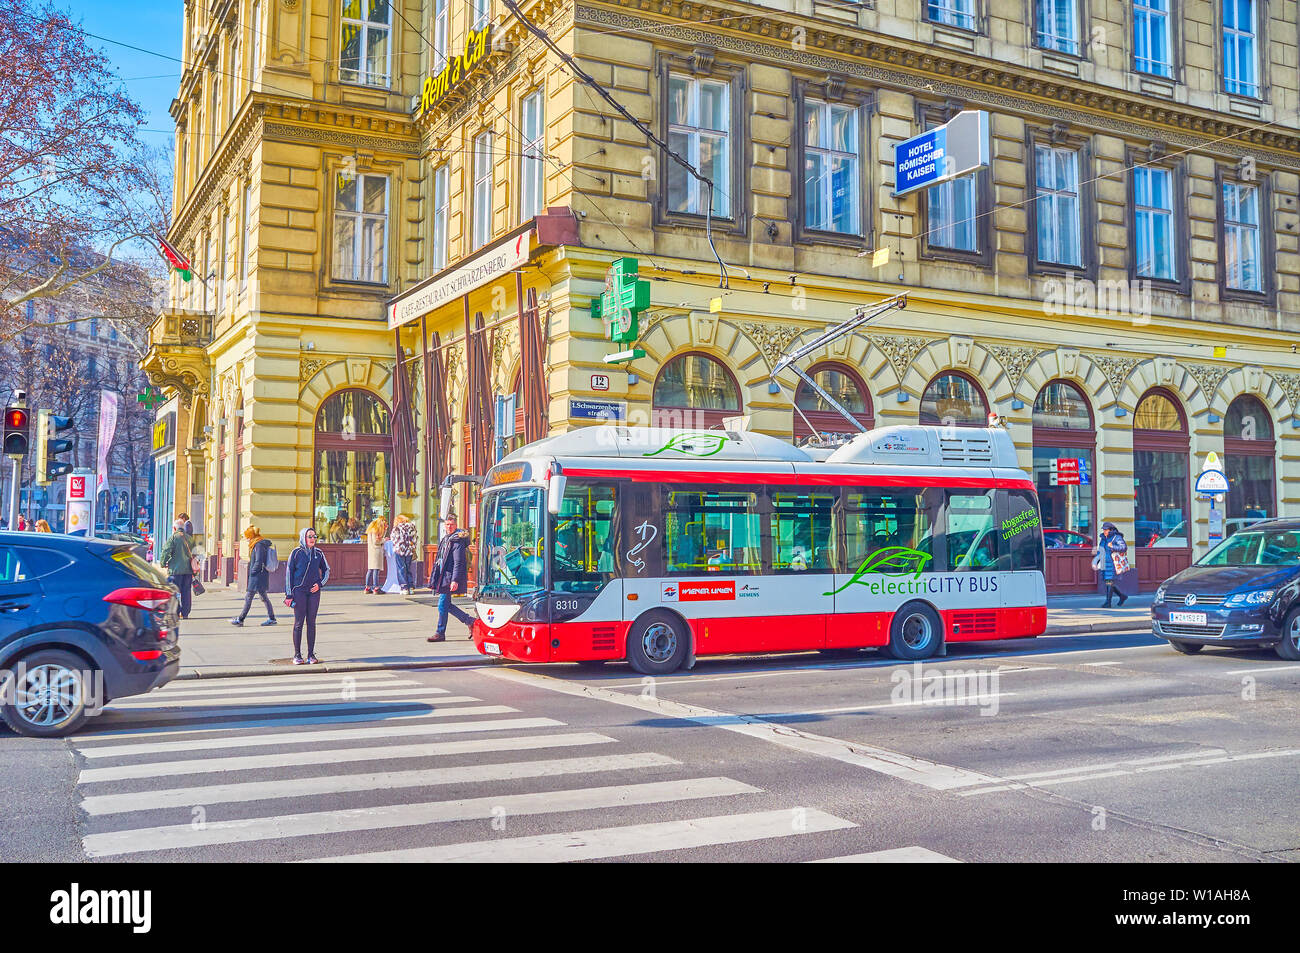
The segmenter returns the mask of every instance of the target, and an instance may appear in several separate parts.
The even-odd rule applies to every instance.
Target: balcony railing
[[[161,313],[150,328],[150,346],[176,346],[205,347],[213,341],[213,317],[210,313],[181,310],[169,310]]]

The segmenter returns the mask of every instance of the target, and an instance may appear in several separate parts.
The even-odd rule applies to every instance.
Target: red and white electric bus
[[[1036,494],[1005,430],[901,426],[863,433],[835,449],[800,448],[759,433],[598,426],[549,437],[514,452],[487,473],[482,484],[474,640],[481,653],[526,662],[627,660],[639,673],[664,674],[712,654],[878,647],[901,659],[930,658],[943,643],[1037,636],[1046,628],[1044,545]]]

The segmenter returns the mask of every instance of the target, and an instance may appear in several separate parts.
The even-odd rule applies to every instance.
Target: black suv
[[[1279,519],[1254,523],[1224,540],[1194,564],[1166,581],[1156,592],[1151,609],[1154,634],[1167,640],[1175,650],[1191,655],[1206,646],[1273,647],[1281,659],[1300,660],[1300,521]]]
[[[76,730],[92,712],[112,699],[145,693],[170,681],[179,670],[178,593],[159,570],[142,559],[130,543],[64,535],[26,532],[0,532],[0,716],[17,733],[38,737],[58,737]]]

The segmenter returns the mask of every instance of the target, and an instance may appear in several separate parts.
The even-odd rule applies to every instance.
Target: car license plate
[[[1206,613],[1175,611],[1170,611],[1169,622],[1173,624],[1203,625],[1207,625],[1207,617]]]
[[[484,642],[483,647],[485,654],[501,656],[502,651],[500,645],[495,643],[488,642]]]

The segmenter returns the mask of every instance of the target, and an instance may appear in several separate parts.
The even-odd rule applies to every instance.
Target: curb
[[[1149,617],[1130,621],[1120,620],[1090,623],[1048,625],[1043,634],[1045,636],[1073,635],[1095,633],[1117,632],[1150,631],[1151,623]]]
[[[288,676],[307,673],[342,673],[389,670],[401,670],[480,667],[499,664],[502,660],[484,657],[477,659],[469,657],[458,657],[453,659],[412,662],[376,663],[322,663],[310,666],[270,665],[182,670],[172,681],[262,676]]]

